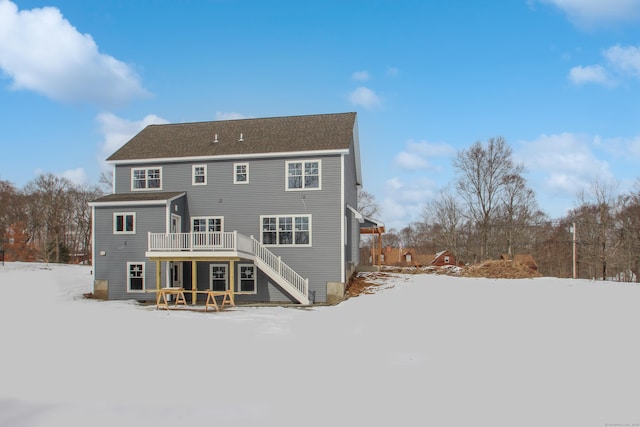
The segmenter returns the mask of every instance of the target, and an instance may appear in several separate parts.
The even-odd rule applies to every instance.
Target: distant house
[[[383,250],[381,264],[389,266],[402,266],[407,267],[409,266],[420,267],[432,265],[433,266],[456,265],[456,260],[454,255],[448,250],[444,250],[434,254],[422,254],[413,248],[397,248],[388,246]]]
[[[444,250],[435,254],[430,264],[434,266],[457,265],[455,255],[448,250]]]

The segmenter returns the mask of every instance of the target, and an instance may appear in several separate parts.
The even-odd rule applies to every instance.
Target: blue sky
[[[542,209],[555,219],[576,205],[577,194],[596,180],[615,184],[619,192],[631,191],[640,171],[640,0],[510,0],[479,2],[469,0],[431,1],[337,0],[315,1],[202,0],[18,1],[0,0],[0,178],[21,187],[44,171],[64,176],[77,183],[95,183],[106,166],[103,160],[147,124],[356,111],[358,115],[365,190],[373,194],[382,208],[381,219],[390,227],[400,228],[420,218],[422,207],[453,179],[452,159],[458,151],[495,136],[504,136],[514,150],[514,157],[526,166],[526,177]]]

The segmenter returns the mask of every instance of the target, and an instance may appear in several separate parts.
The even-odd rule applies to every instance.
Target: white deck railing
[[[148,233],[148,252],[155,252],[229,251],[252,255],[273,273],[279,276],[283,285],[291,287],[292,292],[298,292],[302,296],[297,298],[308,305],[308,279],[303,278],[295,271],[253,237],[248,237],[234,232],[202,232],[180,233]]]
[[[148,233],[148,251],[160,251],[164,252],[173,251],[213,251],[217,250],[224,251],[237,251],[237,232],[203,232],[181,233]]]
[[[251,236],[253,243],[253,251],[254,255],[281,277],[291,286],[307,298],[308,298],[308,279],[305,279],[294,270],[281,260],[281,257],[277,256]]]

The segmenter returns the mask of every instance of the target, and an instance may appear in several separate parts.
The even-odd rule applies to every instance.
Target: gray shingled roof
[[[127,202],[165,202],[186,193],[183,192],[134,192],[132,193],[128,193],[110,194],[99,198],[92,201],[92,203],[102,203],[106,204],[110,203]]]
[[[356,116],[355,112],[345,113],[233,120],[160,125],[149,125],[106,160],[115,162],[120,161],[144,159],[221,156],[305,151],[349,149],[353,136]],[[213,142],[216,134],[219,142]],[[238,142],[242,133],[243,141]]]

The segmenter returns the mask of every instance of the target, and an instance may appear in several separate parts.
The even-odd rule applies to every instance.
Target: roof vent
[[[244,133],[240,133],[239,142],[243,142],[244,141],[243,134]]]
[[[212,142],[217,143],[219,142],[218,138],[218,134],[216,133],[214,137],[214,141]]]

